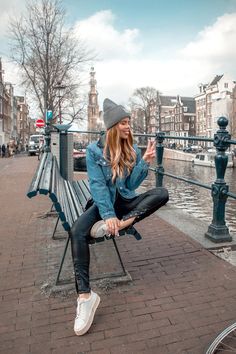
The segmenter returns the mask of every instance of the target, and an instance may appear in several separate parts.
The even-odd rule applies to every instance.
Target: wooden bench
[[[87,204],[91,197],[88,180],[70,181],[65,180],[61,175],[56,157],[50,152],[44,152],[32,180],[29,188],[27,194],[30,199],[38,194],[44,195],[48,195],[53,204],[58,216],[52,237],[54,237],[59,220],[60,220],[64,229],[68,234],[56,280],[56,285],[58,285],[60,281],[60,276],[63,265],[71,236],[71,228],[73,224],[77,219],[85,210]],[[114,238],[111,238],[113,242],[124,275],[126,275],[125,268],[116,242]],[[90,243],[100,242],[105,240],[105,237],[97,239],[91,238]],[[138,240],[142,237],[136,232],[134,235]],[[132,235],[132,232],[128,233]]]

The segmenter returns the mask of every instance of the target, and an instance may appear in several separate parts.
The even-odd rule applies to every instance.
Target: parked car
[[[183,152],[191,153],[192,151],[191,147],[185,147],[184,149],[183,147]]]
[[[41,148],[43,147],[44,143],[44,136],[40,134],[34,134],[36,135],[31,135],[29,138],[28,150],[28,154],[29,156],[39,154]]]
[[[192,146],[185,147],[183,150],[183,152],[191,153],[195,153],[202,152],[202,147],[197,145],[190,145]]]
[[[74,170],[75,171],[87,171],[86,160],[86,149],[82,149],[78,150],[74,149],[73,152]]]

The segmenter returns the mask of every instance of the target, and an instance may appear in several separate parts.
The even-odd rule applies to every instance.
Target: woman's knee
[[[155,194],[157,197],[157,199],[162,201],[164,205],[166,203],[167,203],[169,199],[169,195],[168,190],[164,187],[158,187],[154,188],[151,192],[151,195]]]
[[[161,192],[162,198],[165,202],[166,204],[168,202],[169,198],[169,193],[167,189],[163,187],[159,187],[161,188]]]

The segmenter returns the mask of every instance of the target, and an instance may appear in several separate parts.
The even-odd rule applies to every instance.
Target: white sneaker
[[[100,298],[99,295],[92,291],[91,292],[91,296],[87,299],[80,299],[82,300],[77,299],[77,305],[76,316],[74,324],[74,328],[75,334],[79,336],[84,334],[88,331],[92,324],[96,310],[100,302]]]
[[[101,238],[107,235],[108,235],[107,227],[106,223],[102,220],[96,222],[91,229],[90,234],[91,237],[96,238]]]

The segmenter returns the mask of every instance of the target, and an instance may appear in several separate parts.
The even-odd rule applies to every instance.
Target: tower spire
[[[91,131],[97,131],[99,122],[99,113],[98,96],[97,87],[96,89],[97,82],[95,78],[96,71],[95,73],[94,67],[91,67],[90,74],[90,80],[89,82],[90,88],[88,96],[88,130]]]
[[[4,73],[2,69],[2,59],[0,56],[0,82],[3,82],[3,73]]]

